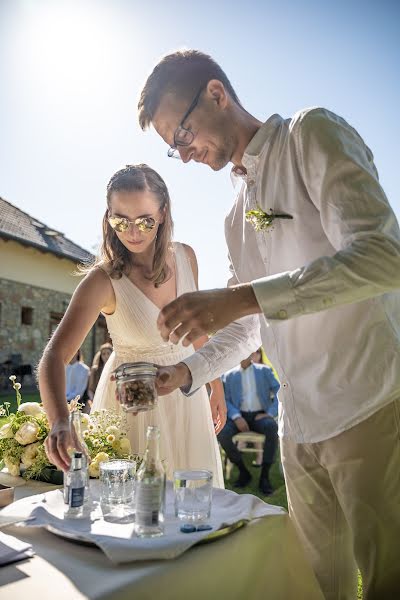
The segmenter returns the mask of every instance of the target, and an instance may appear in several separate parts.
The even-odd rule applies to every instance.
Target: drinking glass
[[[203,469],[201,470],[178,470],[174,471],[174,491],[175,515],[181,520],[192,523],[205,520],[210,517],[212,496],[212,484],[213,476],[211,471]]]
[[[136,462],[131,460],[112,460],[100,463],[100,504],[104,519],[108,521],[119,522],[132,522],[134,519],[134,500],[135,486]]]

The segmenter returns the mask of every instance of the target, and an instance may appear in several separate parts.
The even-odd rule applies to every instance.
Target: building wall
[[[9,359],[12,354],[22,354],[22,364],[29,364],[35,367],[51,334],[68,306],[72,294],[81,279],[71,274],[77,268],[73,261],[58,258],[12,241],[6,242],[0,239],[0,363]],[[104,318],[100,317],[94,328],[90,331],[82,346],[84,361],[90,365],[94,354],[107,337]],[[32,309],[32,324],[23,324],[21,321],[23,308]]]
[[[72,275],[77,266],[74,261],[58,257],[49,253],[42,252],[32,247],[26,246],[13,241],[7,241],[0,238],[0,278],[22,283],[71,295],[80,281],[79,277]]]

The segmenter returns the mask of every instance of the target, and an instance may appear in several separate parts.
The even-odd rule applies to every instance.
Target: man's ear
[[[214,102],[217,106],[223,110],[225,109],[229,101],[229,96],[222,82],[216,79],[213,79],[208,82],[206,89],[206,94],[209,99]]]

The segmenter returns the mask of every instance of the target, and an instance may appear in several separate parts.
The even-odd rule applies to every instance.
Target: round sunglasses
[[[141,232],[148,233],[153,230],[157,223],[157,221],[152,217],[140,217],[132,221],[124,217],[112,216],[108,218],[108,222],[114,231],[121,233],[128,231],[130,224],[135,225]]]

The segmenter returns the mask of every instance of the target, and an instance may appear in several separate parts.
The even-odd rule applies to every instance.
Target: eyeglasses
[[[148,233],[156,227],[157,221],[152,217],[140,217],[134,220],[135,221],[130,221],[124,217],[112,216],[108,218],[108,222],[114,231],[121,233],[128,231],[130,224],[135,225],[141,232]]]
[[[191,130],[184,127],[184,123],[196,107],[199,101],[201,94],[205,87],[204,84],[198,91],[176,130],[175,129],[174,136],[173,145],[169,148],[168,153],[168,157],[172,158],[181,159],[178,147],[188,147],[193,142],[195,135]]]

